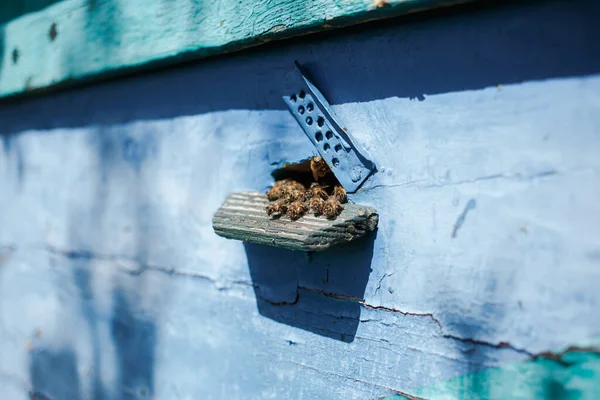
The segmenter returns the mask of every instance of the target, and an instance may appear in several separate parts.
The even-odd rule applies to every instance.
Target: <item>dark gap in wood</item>
[[[310,157],[299,161],[284,164],[284,166],[273,171],[271,174],[275,181],[278,181],[286,179],[291,179],[301,183],[308,188],[314,181],[310,165]],[[319,180],[319,184],[324,187],[325,191],[330,195],[335,186],[339,185],[343,187],[332,172],[330,170],[325,176]]]

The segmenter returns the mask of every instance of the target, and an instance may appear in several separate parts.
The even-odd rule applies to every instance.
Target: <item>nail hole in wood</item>
[[[49,35],[50,40],[53,41],[55,40],[58,34],[57,28],[57,24],[53,22],[50,28]]]

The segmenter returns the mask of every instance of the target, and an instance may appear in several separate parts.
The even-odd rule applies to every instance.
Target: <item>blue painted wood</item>
[[[596,1],[518,3],[490,8],[478,7],[431,19],[416,18],[401,26],[391,23],[260,51],[1,106],[0,211],[0,389],[12,400],[26,399],[31,392],[58,399],[79,394],[94,398],[307,398],[376,398],[400,392],[410,395],[446,380],[487,368],[526,361],[540,353],[594,337],[599,330],[597,285],[600,257],[599,182],[600,68]],[[266,189],[272,169],[311,154],[312,147],[279,98],[292,83],[292,60],[301,59],[342,120],[377,161],[379,170],[352,200],[377,208],[381,227],[373,240],[312,256],[229,241],[213,234],[210,219],[229,192]]]
[[[364,0],[356,1],[322,0],[299,1],[293,0],[257,1],[222,0],[218,2],[197,0],[63,0],[38,12],[26,14],[0,27],[0,98],[60,85],[67,86],[84,79],[96,79],[133,69],[226,53],[284,38],[418,11],[431,8],[466,2],[471,0]],[[16,9],[4,10],[0,7],[0,18],[17,13]],[[31,5],[23,5],[23,12],[38,8]]]

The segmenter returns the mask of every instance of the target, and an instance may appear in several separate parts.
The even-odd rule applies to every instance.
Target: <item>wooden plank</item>
[[[345,204],[342,212],[335,220],[329,220],[324,217],[316,217],[312,215],[306,215],[295,221],[291,221],[288,217],[276,218],[268,217],[265,212],[265,208],[268,203],[266,196],[258,192],[231,193],[213,217],[213,228],[218,235],[228,238],[300,251],[320,251],[325,250],[337,244],[344,243],[357,239],[376,229],[379,218],[374,208],[355,204]]]
[[[314,0],[310,1],[282,0],[270,2],[226,0],[216,2],[177,0],[167,2],[160,0],[65,0],[39,12],[27,14],[8,23],[0,30],[0,98],[59,85],[64,86],[83,79],[113,74],[118,71],[150,65],[170,63],[238,50],[270,41],[362,22],[374,19],[394,16],[449,4],[463,3],[471,0]]]
[[[457,377],[414,391],[412,396],[405,396],[398,394],[385,398],[385,400],[441,399],[464,400],[485,398],[490,399],[581,399],[600,399],[600,349],[597,339],[581,345],[575,345],[569,346],[562,350],[537,356],[532,360],[504,365],[500,367],[486,369]]]
[[[0,381],[2,399],[49,398],[111,398],[123,393],[143,399],[376,399],[399,392],[428,399],[543,398],[518,387],[511,397],[511,387],[523,382],[533,391],[543,374],[499,374],[495,382],[476,372],[526,361],[534,355],[599,336],[600,266],[600,134],[600,67],[597,61],[599,2],[579,0],[568,2],[527,2],[383,28],[270,48],[243,58],[225,57],[201,65],[39,98],[0,106],[2,142],[0,153]],[[293,59],[310,60],[316,71],[327,71],[322,89],[332,92],[336,113],[368,148],[381,169],[351,199],[375,207],[382,218],[374,241],[307,255],[218,237],[212,229],[211,219],[229,193],[247,190],[264,191],[272,182],[272,169],[311,155],[312,146],[285,109],[273,110],[286,68]],[[548,369],[547,385],[558,398],[599,399],[580,378],[596,365],[589,362]],[[562,381],[569,394],[560,397]]]

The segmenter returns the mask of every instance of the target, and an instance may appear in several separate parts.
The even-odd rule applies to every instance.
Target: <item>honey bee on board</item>
[[[332,196],[324,203],[322,211],[322,214],[329,219],[333,219],[335,218],[342,212],[343,208],[341,204],[336,198]]]
[[[347,193],[345,189],[341,186],[337,184],[334,188],[332,196],[336,199],[341,203],[346,203],[347,199]]]
[[[290,184],[294,182],[294,181],[288,178],[280,180],[279,180],[274,183],[273,186],[285,186]]]
[[[319,183],[314,182],[309,189],[306,190],[306,195],[304,196],[308,199],[319,198],[325,200],[329,197],[328,196],[327,192],[323,189],[326,188],[317,184]]]
[[[302,202],[306,200],[305,194],[305,190],[293,189],[289,189],[291,190],[287,190],[284,196],[285,200],[289,203],[294,203],[292,202],[300,201]]]
[[[278,201],[271,202],[267,205],[265,209],[268,216],[273,216],[271,215],[280,216],[287,212],[288,207],[287,203],[283,200],[276,200]]]
[[[330,172],[329,168],[323,159],[318,156],[313,156],[310,161],[310,166],[313,177],[316,181],[311,183],[308,189],[300,182],[290,179],[285,179],[275,182],[266,194],[270,202],[265,208],[266,213],[269,217],[275,216],[287,215],[290,219],[295,221],[311,211],[313,212],[315,216],[322,215],[329,219],[335,219],[342,211],[345,208],[341,205],[347,201],[347,194],[345,189],[339,184],[334,186],[331,196],[326,190],[328,186],[324,186],[317,181],[324,177]]]
[[[305,190],[305,186],[299,182],[291,180],[290,179],[286,185],[284,186],[290,190]]]
[[[285,179],[275,182],[273,185],[266,193],[267,197],[270,201],[281,199],[286,197],[287,193],[293,190],[305,190],[305,186],[300,183],[289,179]]]
[[[329,169],[327,164],[322,157],[318,156],[313,156],[310,161],[310,167],[314,180],[317,181],[328,173]]]
[[[313,197],[309,202],[309,207],[313,212],[315,216],[320,215],[323,213],[323,208],[325,204],[325,200],[323,198],[319,197]]]
[[[303,216],[307,211],[308,213],[308,207],[305,202],[301,201],[293,201],[287,208],[287,216],[292,220],[296,220]]]
[[[266,193],[267,198],[271,201],[277,200],[283,197],[285,193],[285,189],[284,186],[280,185],[273,185]]]

